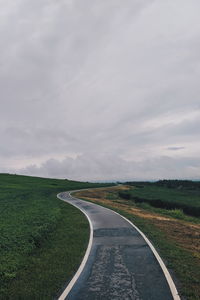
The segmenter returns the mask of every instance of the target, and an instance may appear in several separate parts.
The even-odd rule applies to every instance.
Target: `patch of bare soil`
[[[117,208],[134,215],[147,219],[153,223],[154,225],[165,233],[167,237],[175,241],[177,245],[178,245],[185,249],[190,251],[194,256],[200,258],[200,225],[176,219],[169,217],[162,216],[161,214],[149,212],[149,211],[135,207],[127,204],[126,200],[111,198],[111,194],[113,195],[117,195],[118,191],[123,189],[124,190],[131,188],[127,186],[116,186],[116,187],[97,189],[79,192],[75,196],[96,202],[112,206],[113,208]]]

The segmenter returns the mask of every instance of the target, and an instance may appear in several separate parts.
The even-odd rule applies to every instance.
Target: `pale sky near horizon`
[[[1,145],[0,150],[0,172],[7,172],[32,175],[83,180],[150,180],[166,178],[183,178],[200,179],[200,41],[200,0],[62,0],[58,1],[48,0],[0,0],[0,89],[1,93],[0,126]]]

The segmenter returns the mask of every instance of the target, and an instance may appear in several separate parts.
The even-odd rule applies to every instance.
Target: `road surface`
[[[77,275],[71,287],[66,289],[60,297],[59,300],[67,299],[68,300],[164,300],[180,299],[175,288],[175,294],[173,295],[162,269],[159,263],[148,244],[142,236],[128,221],[118,214],[113,211],[92,203],[72,197],[69,192],[65,192],[58,195],[60,199],[72,204],[82,210],[89,217],[92,234],[90,241],[90,245],[88,249],[89,255],[85,258],[86,262],[81,273]]]

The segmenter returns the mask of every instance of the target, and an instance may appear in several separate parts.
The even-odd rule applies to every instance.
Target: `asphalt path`
[[[76,300],[164,300],[181,299],[177,296],[173,296],[165,275],[157,259],[148,244],[142,236],[128,221],[118,214],[113,211],[93,203],[78,199],[71,196],[69,192],[65,192],[58,195],[59,198],[79,208],[89,217],[92,237],[90,240],[91,244],[88,250],[90,254],[85,259],[83,270],[76,277],[72,285],[71,290],[69,288],[63,293],[59,299]]]

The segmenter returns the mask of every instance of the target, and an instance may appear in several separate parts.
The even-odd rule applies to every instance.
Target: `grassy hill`
[[[146,203],[154,207],[164,209],[173,210],[178,209],[183,211],[183,213],[196,217],[200,217],[200,182],[186,181],[182,180],[164,180],[153,183],[146,182],[138,183],[129,183],[130,186],[134,186],[128,191],[123,191],[119,193],[121,197],[130,201],[134,201],[136,203]]]
[[[80,211],[56,198],[57,193],[62,191],[92,187],[103,186],[103,184],[95,184],[64,180],[50,179],[4,174],[0,174],[0,266],[0,299],[51,299],[59,294],[67,279],[69,280],[78,266],[87,246],[89,234],[89,228],[87,220]]]

